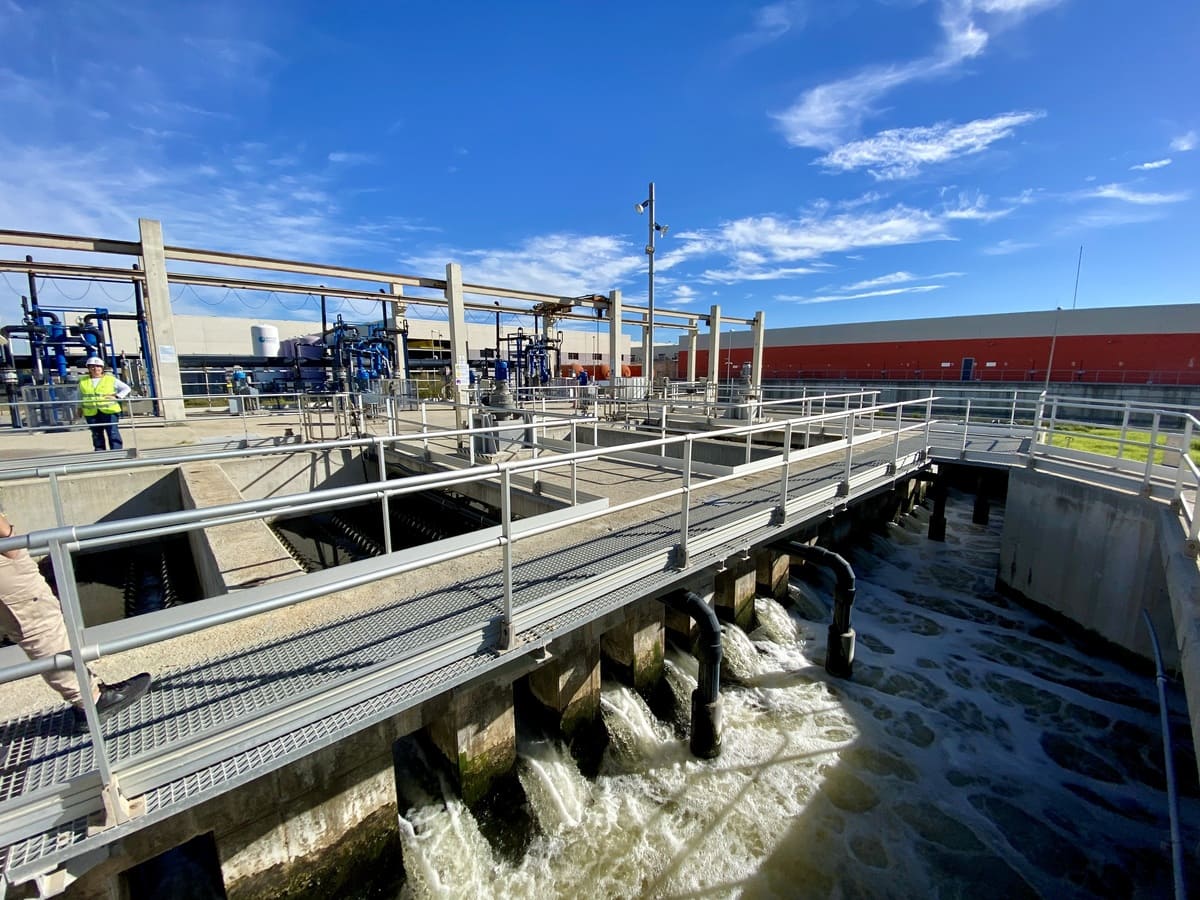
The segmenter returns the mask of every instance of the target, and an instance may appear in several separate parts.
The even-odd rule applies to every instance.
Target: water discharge
[[[682,739],[626,687],[605,683],[601,709],[611,741],[596,778],[584,778],[565,749],[551,740],[521,742],[519,774],[535,827],[518,859],[492,851],[468,810],[449,793],[403,811],[404,897],[751,897],[1170,896],[1171,887],[1165,799],[1153,681],[1071,639],[992,591],[1000,526],[971,526],[969,498],[954,497],[945,545],[927,541],[919,517],[862,541],[847,553],[859,577],[854,619],[860,642],[853,680],[832,680],[822,667],[832,581],[820,571],[794,583],[791,608],[760,600],[757,627],[749,636],[728,626],[725,639],[723,754],[711,763],[693,759]],[[1200,818],[1193,757],[1176,758],[1188,795],[1182,800],[1185,847],[1196,848]],[[666,677],[676,698],[686,698],[695,686],[696,661],[671,650]],[[1188,749],[1181,691],[1173,686],[1173,727],[1180,749]]]

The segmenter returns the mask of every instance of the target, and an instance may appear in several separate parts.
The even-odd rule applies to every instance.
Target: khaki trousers
[[[0,633],[20,645],[30,659],[39,659],[70,651],[61,605],[27,551],[21,550],[15,559],[0,553]],[[72,670],[55,670],[43,675],[44,680],[68,702],[75,704],[82,699],[77,678]],[[98,695],[98,685],[93,675],[92,684],[93,696]]]

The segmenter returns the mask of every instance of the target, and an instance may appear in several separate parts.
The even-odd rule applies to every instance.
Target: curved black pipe
[[[723,654],[721,642],[722,627],[713,608],[694,592],[689,591],[669,595],[661,599],[664,604],[687,615],[696,622],[700,635],[696,651],[700,663],[696,689],[692,694],[690,750],[697,757],[711,759],[718,757],[721,751],[722,701],[719,693],[720,683],[720,668]]]
[[[838,677],[851,677],[855,645],[855,632],[850,623],[850,614],[856,592],[854,572],[848,561],[838,554],[820,546],[792,542],[787,545],[788,554],[834,569],[836,581],[833,599],[833,620],[828,629],[827,654],[825,668],[829,673]]]

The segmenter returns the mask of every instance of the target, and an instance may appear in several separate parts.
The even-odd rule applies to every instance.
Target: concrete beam
[[[755,612],[754,605],[757,569],[754,559],[748,555],[744,557],[739,555],[726,561],[725,568],[716,572],[714,577],[715,607],[717,614],[723,621],[732,622],[745,631],[749,631],[753,626]]]
[[[599,644],[593,641],[579,642],[569,636],[550,645],[552,658],[529,675],[529,685],[534,697],[547,707],[560,715],[560,732],[568,739],[595,723],[600,711],[601,657]]]
[[[647,691],[663,675],[665,650],[664,608],[658,601],[642,599],[631,609],[625,622],[604,634],[601,645],[603,652],[639,692]]]
[[[177,348],[166,267],[162,225],[158,220],[139,218],[141,264],[145,274],[145,282],[147,329],[152,359],[147,361],[154,369],[156,386],[160,399],[160,412],[168,422],[184,422],[185,411]]]
[[[755,552],[756,575],[756,592],[778,599],[784,599],[788,596],[789,588],[790,556],[786,553],[768,548],[760,548]]]
[[[302,575],[304,570],[287,551],[264,521],[255,520],[190,531],[188,535],[205,597],[219,596],[234,590]],[[180,466],[182,504],[184,509],[199,509],[229,503],[241,502],[245,499],[220,467],[210,463],[195,463]]]
[[[471,805],[486,797],[495,779],[508,773],[516,762],[516,732],[511,684],[484,683],[476,687],[455,689],[449,698],[446,713],[433,721],[428,730],[431,739],[450,763],[464,801]]]

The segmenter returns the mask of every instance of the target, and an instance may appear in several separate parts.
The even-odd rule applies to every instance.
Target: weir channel
[[[200,837],[229,896],[254,896],[304,873],[339,841],[395,801],[391,748],[397,739],[422,730],[446,756],[465,800],[480,799],[516,757],[511,697],[518,681],[556,715],[567,737],[597,717],[601,654],[644,689],[662,673],[664,631],[692,632],[692,625],[664,600],[689,590],[712,604],[727,622],[749,622],[755,589],[786,593],[789,541],[827,540],[857,516],[889,517],[918,499],[937,459],[995,467],[1020,464],[1036,442],[1018,428],[939,433],[923,403],[817,416],[775,414],[773,422],[719,423],[703,435],[650,436],[598,448],[587,443],[591,420],[566,415],[525,416],[487,458],[475,454],[474,436],[446,428],[312,445],[273,441],[153,458],[12,467],[2,488],[5,506],[24,533],[12,542],[51,556],[67,613],[78,600],[69,556],[184,534],[192,551],[202,598],[120,621],[85,622],[81,652],[110,681],[144,668],[156,674],[150,697],[105,725],[100,755],[38,679],[8,680],[1,733],[6,751],[0,800],[5,888],[48,895],[115,896],[143,882],[135,867]],[[377,513],[382,552],[310,573],[277,537],[289,521],[353,507],[357,518]],[[392,512],[412,510],[412,495],[447,491],[478,516],[473,527],[448,536],[411,535]],[[1149,495],[1196,490],[1165,469],[1148,473]],[[27,676],[40,669],[11,648],[0,651],[0,668]],[[827,443],[797,440],[799,429],[826,431]],[[711,447],[712,459],[698,461],[699,446]]]

